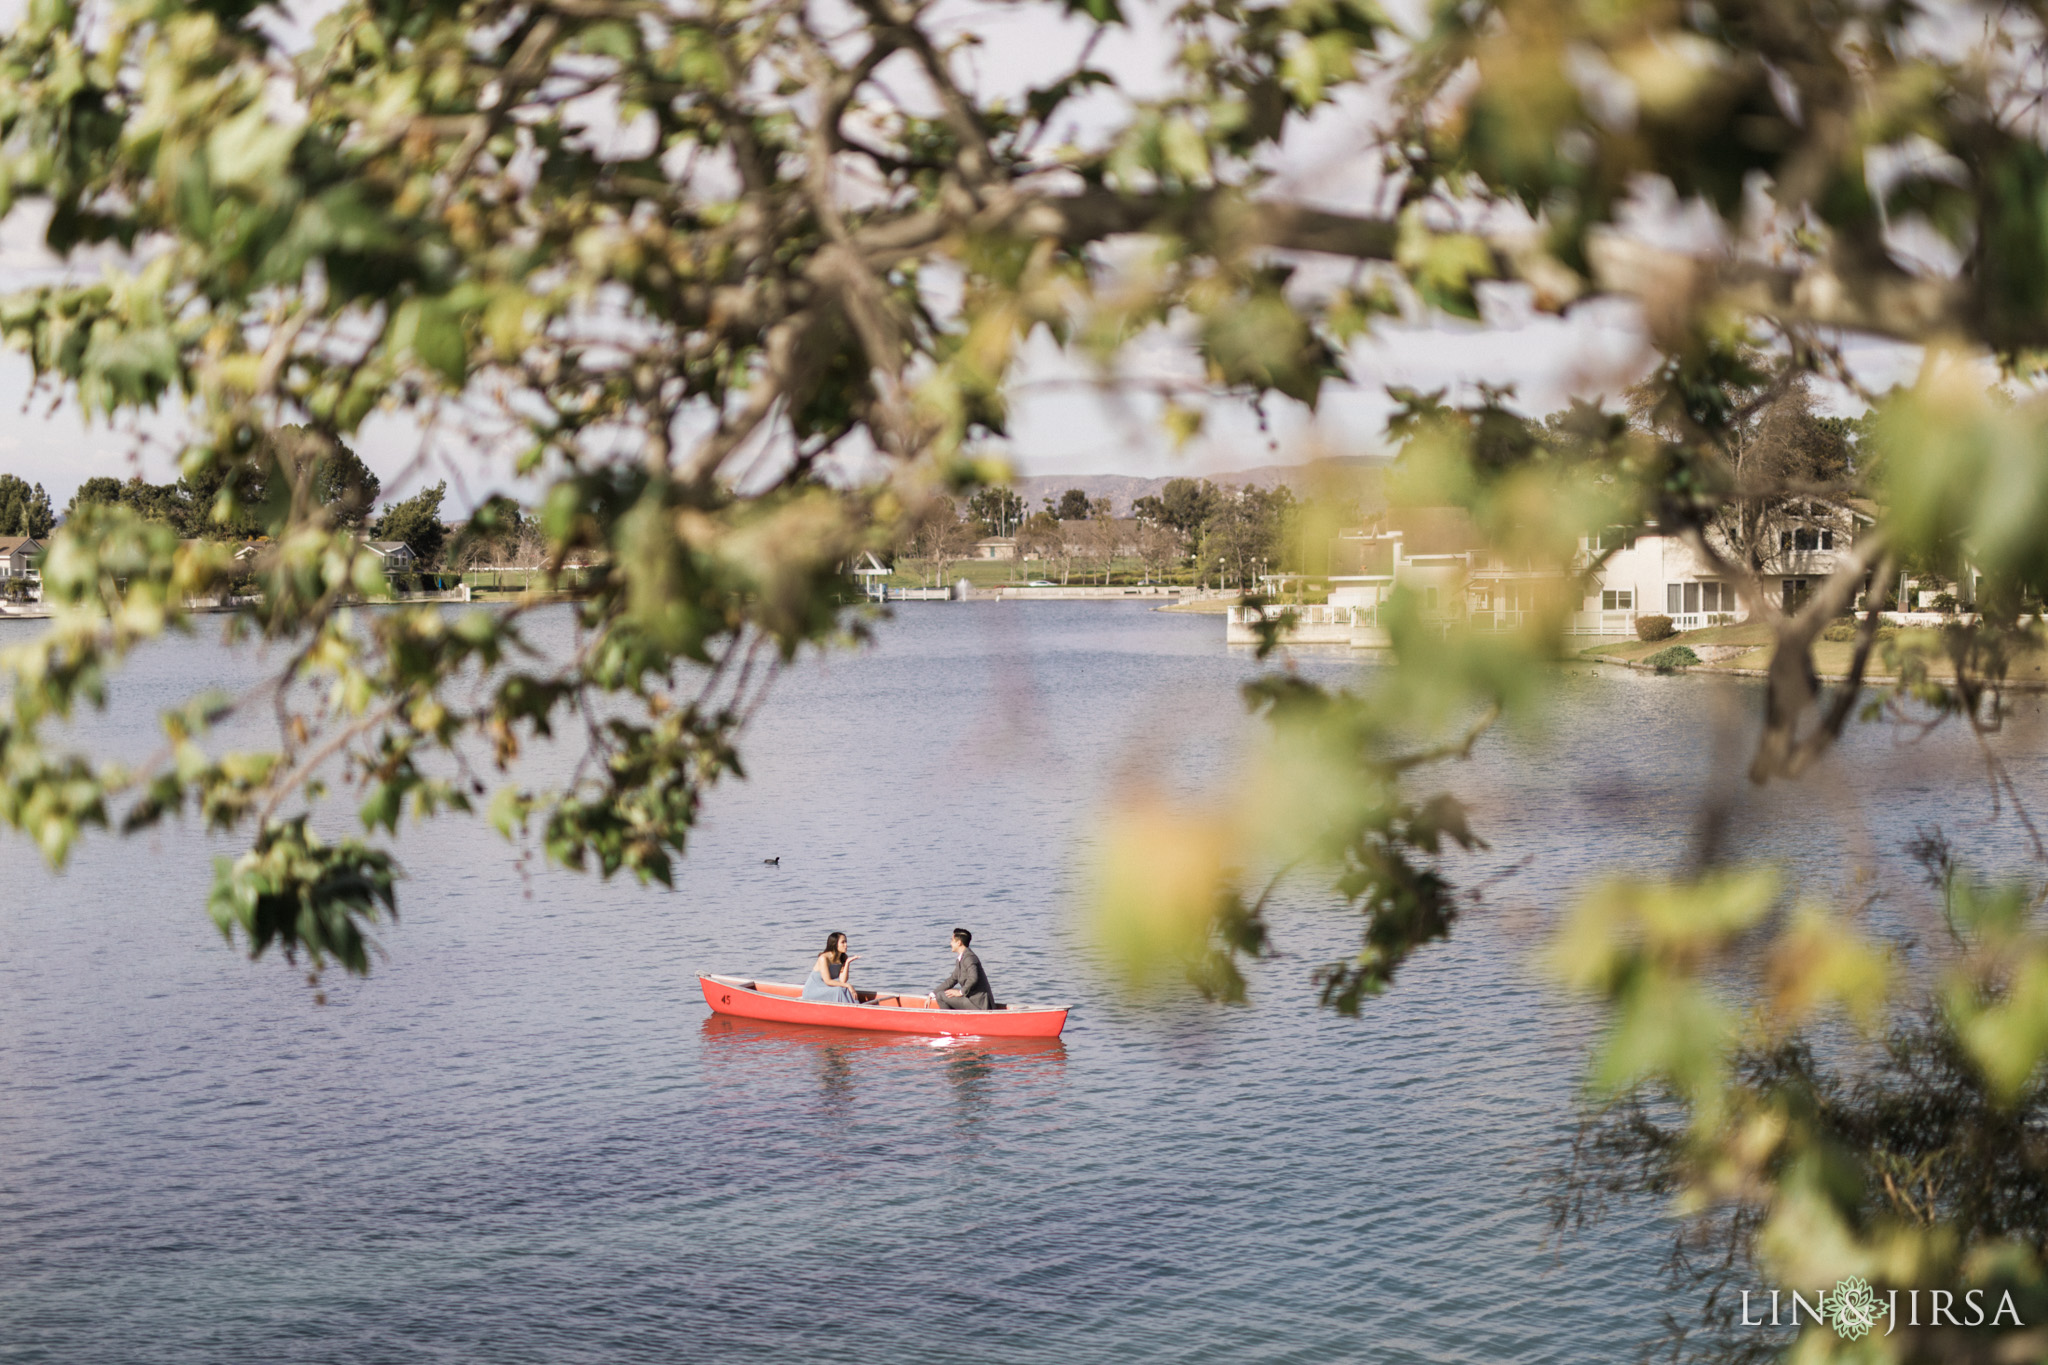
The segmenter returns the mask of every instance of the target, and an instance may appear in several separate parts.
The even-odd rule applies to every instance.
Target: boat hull
[[[699,983],[711,1011],[740,1018],[872,1032],[1010,1038],[1058,1037],[1066,1021],[1069,1008],[1001,1008],[993,1010],[945,1010],[918,996],[896,993],[861,993],[873,1003],[847,1004],[803,1000],[800,987],[739,977],[699,975]]]

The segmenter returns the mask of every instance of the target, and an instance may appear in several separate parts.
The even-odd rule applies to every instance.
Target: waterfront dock
[[[1386,629],[1377,623],[1374,609],[1345,606],[1271,604],[1263,609],[1232,605],[1226,612],[1226,643],[1232,645],[1254,645],[1260,641],[1258,626],[1263,620],[1285,620],[1281,639],[1288,645],[1331,645],[1358,648],[1386,648],[1392,643]]]

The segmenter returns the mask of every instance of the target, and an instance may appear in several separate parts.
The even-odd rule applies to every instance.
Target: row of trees
[[[1107,584],[1116,565],[1136,563],[1147,582],[1162,579],[1183,566],[1188,545],[1184,536],[1171,528],[1140,520],[1114,518],[1108,498],[1092,502],[1086,518],[1061,518],[1042,511],[1027,522],[1018,535],[1019,557],[1042,562],[1064,585],[1077,573]]]
[[[48,495],[40,484],[32,485],[12,474],[0,474],[0,536],[27,536],[39,539],[47,537],[54,528],[55,519]]]
[[[978,539],[1004,533],[1014,538],[1018,560],[1042,563],[1045,572],[1065,585],[1077,574],[1106,584],[1119,565],[1138,564],[1149,581],[1187,566],[1192,542],[1182,530],[1151,520],[1116,518],[1109,498],[1090,499],[1083,490],[1068,490],[1058,501],[1047,497],[1040,511],[1023,516],[1023,501],[1009,489],[983,489],[970,499],[965,514],[948,498],[935,498],[909,526],[897,549],[897,562],[919,574],[921,582],[942,581],[952,564],[971,555]],[[999,509],[991,521],[989,508]]]
[[[125,481],[104,475],[85,479],[64,510],[67,520],[87,506],[128,508],[146,520],[174,528],[181,538],[248,540],[263,538],[267,522],[257,509],[273,495],[263,482],[254,479],[232,493],[215,481],[185,479],[154,485],[134,476]],[[438,515],[446,494],[445,481],[386,507],[375,518],[367,515],[380,483],[365,467],[358,482],[323,477],[315,486],[314,497],[331,511],[336,526],[359,532],[369,539],[407,543],[422,568],[438,567],[449,531]]]
[[[264,537],[284,509],[297,499],[321,510],[330,525],[378,540],[405,542],[424,569],[438,566],[449,534],[439,514],[446,495],[445,481],[376,511],[381,479],[345,444],[328,441],[302,428],[286,427],[273,434],[267,456],[231,473],[216,465],[162,484],[102,475],[83,480],[62,514],[67,521],[88,507],[128,509],[147,522],[168,526],[187,539],[253,540]],[[0,534],[50,535],[58,522],[46,493],[12,475],[0,475]]]
[[[1144,524],[1160,527],[1180,538],[1189,565],[1205,578],[1213,571],[1222,586],[1250,586],[1258,569],[1310,573],[1330,527],[1331,517],[1309,518],[1308,509],[1286,484],[1272,487],[1217,485],[1201,479],[1171,479],[1158,495],[1135,500],[1133,514]],[[1310,545],[1309,522],[1319,522],[1316,545]],[[1346,516],[1335,519],[1356,522],[1355,504]]]
[[[152,484],[137,475],[125,480],[99,475],[83,481],[64,510],[67,521],[87,506],[129,508],[145,520],[171,526],[183,538],[248,540],[263,537],[274,522],[296,504],[315,510],[332,526],[362,532],[381,491],[381,480],[348,446],[296,425],[275,430],[247,462],[232,467],[211,463],[168,483]]]
[[[445,481],[376,511],[382,481],[349,447],[299,427],[285,427],[272,434],[266,456],[230,474],[217,465],[163,484],[101,475],[84,479],[64,508],[65,521],[87,507],[128,508],[144,520],[173,528],[180,538],[238,540],[262,539],[278,516],[297,497],[322,510],[329,524],[376,540],[405,542],[423,568],[439,567],[449,536],[440,514],[447,490]],[[60,521],[45,490],[10,473],[0,473],[0,534],[49,538]],[[506,535],[535,539],[536,531],[514,508],[508,520],[468,543],[473,555],[488,555]]]
[[[1015,537],[1018,558],[1042,563],[1063,585],[1076,575],[1107,583],[1119,565],[1136,568],[1148,582],[1175,576],[1233,586],[1249,586],[1259,570],[1298,573],[1327,572],[1326,541],[1335,526],[1355,524],[1360,514],[1357,502],[1301,501],[1286,485],[1271,487],[1219,485],[1200,479],[1171,479],[1159,493],[1135,500],[1130,518],[1116,518],[1112,502],[1075,487],[1041,500],[1041,509],[1027,514],[1024,498],[1005,486],[980,489],[961,507],[946,497],[934,499],[909,526],[898,548],[898,559],[928,583],[943,580],[951,564],[969,556],[979,538],[1003,535]]]

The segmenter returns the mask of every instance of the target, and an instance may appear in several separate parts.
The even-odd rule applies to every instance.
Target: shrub
[[[1636,631],[1641,641],[1651,642],[1668,638],[1676,633],[1672,618],[1667,615],[1639,615],[1636,620]]]
[[[1857,638],[1861,627],[1860,619],[1853,617],[1845,617],[1832,622],[1822,630],[1822,639],[1833,642],[1851,642]],[[1889,623],[1881,622],[1874,633],[1879,642],[1896,638],[1897,628]]]
[[[1677,668],[1697,665],[1702,661],[1690,647],[1679,645],[1665,648],[1647,657],[1643,662],[1661,672],[1669,672]]]

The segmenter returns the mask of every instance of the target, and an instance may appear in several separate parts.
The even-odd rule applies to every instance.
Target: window
[[[1686,583],[1684,589],[1685,613],[1690,614],[1697,613],[1700,609],[1699,583]]]
[[[1608,590],[1602,592],[1602,609],[1608,611],[1624,611],[1633,610],[1633,590]]]
[[[1800,551],[1811,551],[1817,548],[1817,539],[1816,532],[1810,528],[1799,528],[1794,534],[1794,549]]]
[[[1834,531],[1830,529],[1823,529],[1820,533],[1820,548],[1824,550],[1832,550],[1834,546]]]
[[[1728,602],[1724,608],[1723,601],[1724,585],[1718,582],[1704,582],[1700,584],[1701,594],[1701,608],[1704,612],[1713,613],[1732,609],[1732,591],[1727,592]]]
[[[1682,602],[1683,586],[1677,583],[1667,584],[1667,613],[1676,616],[1682,613]]]
[[[1792,532],[1785,531],[1780,533],[1780,545],[1779,547],[1781,552],[1789,552],[1792,548]]]
[[[1783,609],[1788,613],[1796,611],[1804,605],[1810,595],[1809,580],[1788,578],[1783,581]]]

